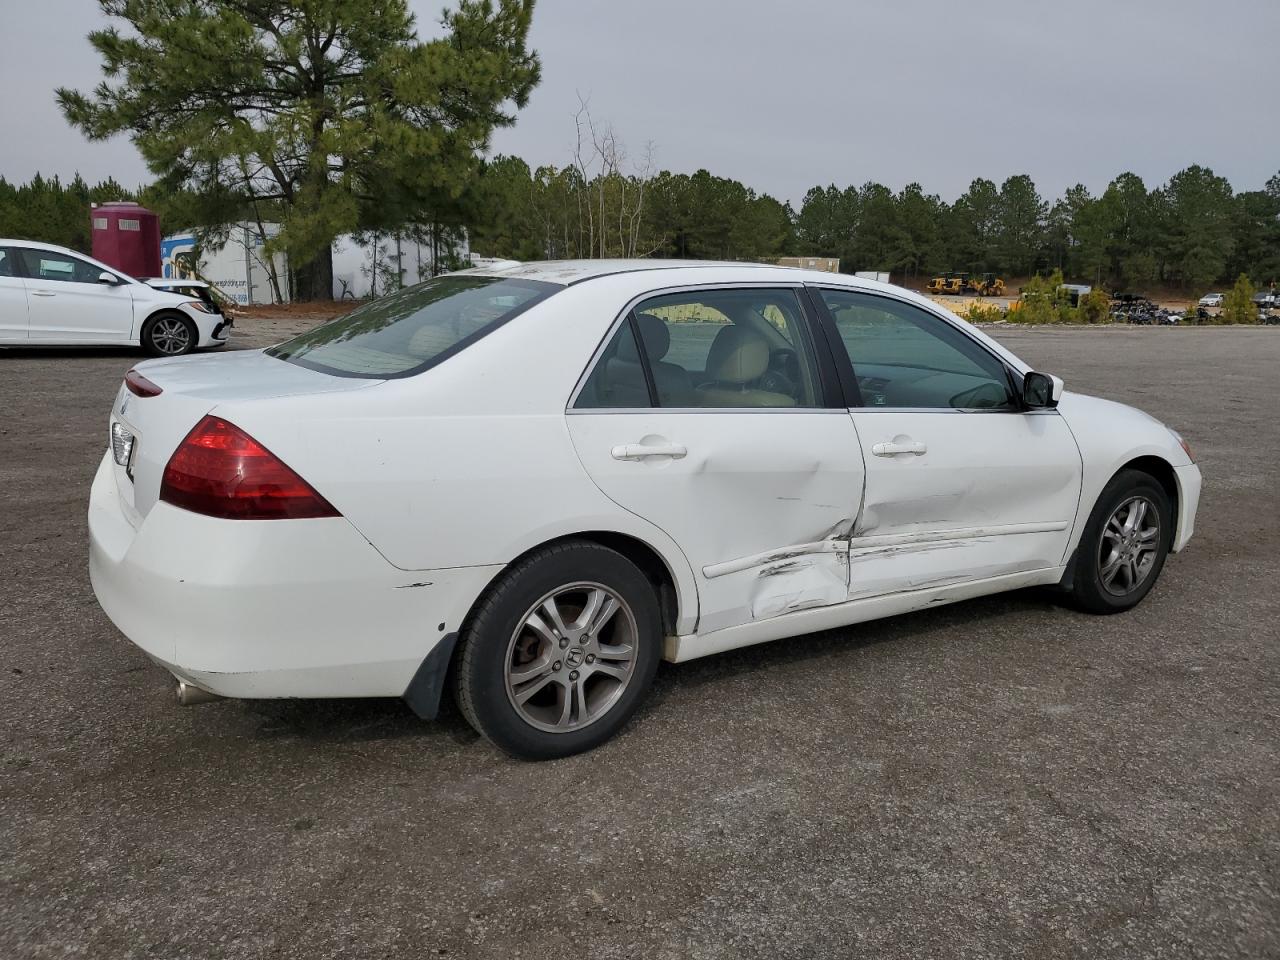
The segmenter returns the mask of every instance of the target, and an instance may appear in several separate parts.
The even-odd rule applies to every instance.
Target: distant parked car
[[[63,247],[26,241],[0,239],[0,346],[140,345],[154,356],[178,356],[199,348],[225,346],[230,323],[203,298],[157,289],[100,262]]]
[[[1222,307],[1224,300],[1224,295],[1220,293],[1209,293],[1200,298],[1198,305],[1202,307]]]
[[[1276,297],[1274,291],[1267,290],[1257,293],[1253,298],[1254,303],[1263,308],[1268,308],[1275,305],[1276,301]]]

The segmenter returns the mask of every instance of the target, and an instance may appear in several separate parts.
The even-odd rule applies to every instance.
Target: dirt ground
[[[108,406],[134,353],[106,351],[0,352],[0,548],[7,574],[0,582],[0,958],[515,957],[674,958],[1280,957],[1280,501],[1278,497],[1280,328],[1001,328],[994,333],[1038,368],[1061,375],[1072,388],[1137,404],[1185,433],[1206,477],[1197,535],[1138,611],[1105,619],[1070,612],[1035,591],[1004,595],[663,668],[650,701],[623,735],[591,754],[537,766],[508,760],[478,739],[456,714],[423,724],[398,701],[222,702],[184,710],[173,703],[171,680],[114,630],[96,604],[87,579],[85,513],[91,476],[105,447]],[[266,343],[305,317],[241,322],[236,344]]]

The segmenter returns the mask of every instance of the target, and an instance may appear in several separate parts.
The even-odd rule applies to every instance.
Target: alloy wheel
[[[508,644],[504,664],[506,696],[523,720],[539,730],[561,733],[582,729],[600,719],[616,704],[635,674],[638,631],[633,610],[619,594],[600,583],[578,582],[555,588],[532,605],[519,622]]]
[[[167,355],[177,355],[186,352],[190,344],[190,332],[186,323],[176,318],[168,317],[161,317],[156,322],[151,333],[151,341],[157,351]]]
[[[1126,499],[1114,511],[1103,528],[1099,551],[1098,569],[1103,589],[1115,596],[1125,596],[1134,592],[1146,581],[1156,563],[1161,543],[1160,516],[1157,506],[1147,497],[1139,495]]]

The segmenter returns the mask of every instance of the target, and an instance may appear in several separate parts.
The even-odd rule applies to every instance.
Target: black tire
[[[1143,600],[1158,579],[1170,549],[1174,532],[1172,510],[1168,495],[1162,485],[1150,475],[1139,470],[1127,469],[1119,472],[1103,490],[1089,518],[1077,551],[1070,595],[1075,606],[1084,611],[1097,614],[1112,614],[1130,610]],[[1109,557],[1115,556],[1113,539],[1104,544],[1104,530],[1116,511],[1135,498],[1146,499],[1149,511],[1153,507],[1160,526],[1149,564],[1133,587],[1126,583],[1127,576],[1119,576],[1109,587],[1104,576],[1103,550],[1105,545]]]
[[[663,630],[659,603],[651,582],[628,558],[613,550],[588,541],[565,541],[534,552],[504,572],[481,599],[463,627],[454,675],[454,693],[460,710],[474,729],[511,756],[533,760],[553,759],[592,749],[610,738],[629,720],[652,684],[661,654]],[[595,671],[606,666],[606,650],[624,649],[624,639],[635,637],[625,683],[606,673],[595,674],[585,665],[571,675],[569,655],[588,656],[574,649],[581,639],[561,636],[558,647],[523,627],[527,617],[545,597],[566,597],[571,605],[575,590],[585,592],[601,588],[623,602],[594,640],[586,635],[600,656]],[[522,665],[533,668],[550,656],[554,661],[554,676],[529,702],[528,712],[545,709],[547,724],[569,696],[566,715],[587,718],[585,723],[556,731],[540,728],[523,707],[517,709],[515,683],[509,684],[509,669],[524,655],[531,659]],[[600,713],[591,719],[589,703],[596,699]],[[537,698],[550,699],[554,702],[539,706]],[[552,673],[544,668],[535,680]],[[556,650],[567,647],[563,656]]]
[[[186,355],[196,349],[199,339],[199,333],[194,323],[187,317],[175,312],[162,312],[148,319],[142,330],[140,339],[142,348],[150,355],[156,357],[172,357]],[[185,330],[186,335],[185,342],[179,344],[175,337],[174,331],[175,325]]]

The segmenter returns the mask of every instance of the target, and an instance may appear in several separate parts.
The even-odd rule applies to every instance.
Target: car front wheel
[[[145,324],[141,337],[141,342],[144,349],[153,356],[161,357],[182,356],[194,350],[198,342],[198,332],[193,322],[187,318],[175,313],[165,313],[152,318]]]
[[[660,610],[654,589],[643,573],[621,553],[587,541],[568,541],[539,550],[514,565],[489,590],[464,628],[454,681],[456,699],[465,717],[476,730],[509,754],[526,759],[552,759],[594,748],[615,734],[634,713],[651,684],[660,658],[662,634]]]
[[[1072,586],[1072,595],[1076,605],[1085,611],[1102,614],[1122,612],[1135,607],[1153,587],[1161,571],[1172,543],[1173,527],[1171,503],[1163,487],[1151,475],[1135,470],[1122,470],[1105,488],[1090,517],[1078,548]]]

